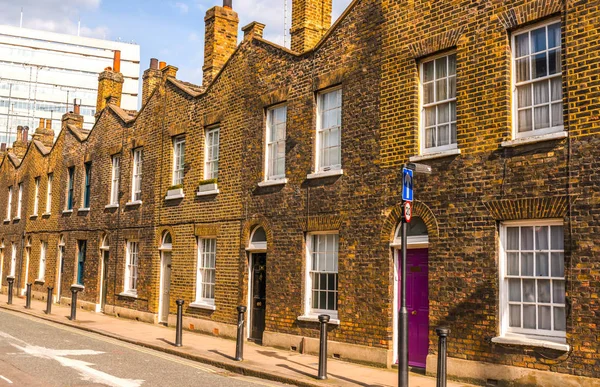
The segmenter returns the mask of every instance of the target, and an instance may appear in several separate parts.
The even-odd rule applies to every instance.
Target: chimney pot
[[[28,143],[28,137],[29,127],[27,126],[26,125],[23,129],[22,137],[22,141],[25,143]]]
[[[74,114],[80,115],[80,113],[81,99],[79,99],[75,98],[73,103],[74,109]]]
[[[46,119],[45,124],[45,128],[51,130],[52,128],[52,120],[50,119]]]
[[[39,122],[39,126],[37,127],[41,128],[44,128],[45,123],[45,119],[44,118],[40,118]]]
[[[154,70],[158,69],[158,59],[155,58],[151,58],[150,62],[150,66],[149,68]]]
[[[232,9],[232,0],[223,0],[223,7],[229,8]]]
[[[6,152],[7,146],[7,144],[5,143],[1,143],[0,146],[0,151],[5,152]]]
[[[118,73],[120,72],[121,58],[121,51],[119,50],[115,50],[114,53],[113,63],[113,67],[114,71]]]
[[[162,61],[159,64],[159,69],[162,70],[167,66],[166,62]]]

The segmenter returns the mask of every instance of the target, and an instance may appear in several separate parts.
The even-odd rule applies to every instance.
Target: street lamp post
[[[398,329],[399,333],[398,338],[398,387],[408,387],[409,383],[408,378],[408,371],[409,367],[408,360],[408,329],[409,325],[408,320],[408,311],[406,305],[407,251],[407,232],[408,224],[412,216],[412,208],[410,204],[413,200],[413,173],[420,173],[431,174],[431,167],[426,165],[412,163],[406,165],[403,171],[402,186],[402,210],[401,231],[402,235],[401,258],[400,270],[401,280],[401,288],[400,309],[398,315]]]

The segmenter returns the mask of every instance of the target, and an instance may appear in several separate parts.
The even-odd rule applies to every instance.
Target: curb
[[[6,310],[23,314],[43,320],[78,329],[86,332],[93,333],[131,344],[176,356],[201,363],[206,364],[232,372],[240,375],[253,377],[303,387],[323,387],[324,385],[335,386],[335,382],[330,379],[324,381],[320,383],[299,380],[276,374],[240,364],[233,364],[198,355],[190,354],[173,349],[163,347],[141,341],[134,340],[126,337],[103,331],[86,327],[67,321],[63,321],[31,312],[25,309],[19,310],[19,308],[1,304],[0,309]]]

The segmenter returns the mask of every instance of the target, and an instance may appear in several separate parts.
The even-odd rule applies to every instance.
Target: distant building
[[[112,64],[114,50],[121,51],[122,65],[121,72],[124,77],[122,107],[126,109],[136,109],[138,93],[140,49],[139,45],[88,38],[8,26],[0,26],[0,143],[12,143],[16,138],[16,127],[21,126],[35,127],[40,118],[52,120],[52,126],[59,129],[61,116],[69,110],[75,98],[81,99],[81,113],[84,118],[84,128],[91,129],[94,122],[98,82],[98,73]]]

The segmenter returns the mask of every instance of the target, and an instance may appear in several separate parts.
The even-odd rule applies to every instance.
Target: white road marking
[[[13,382],[7,378],[1,375],[0,374],[0,378],[4,380],[9,384],[13,384]]]
[[[97,355],[105,353],[103,352],[88,350],[55,350],[43,347],[31,345],[4,332],[0,332],[0,336],[12,342],[10,344],[14,347],[33,357],[54,360],[60,363],[62,366],[71,368],[78,371],[82,380],[100,384],[104,384],[113,387],[140,387],[144,381],[140,380],[127,379],[119,378],[92,368],[94,364],[79,360],[69,358],[66,356],[72,356]]]

